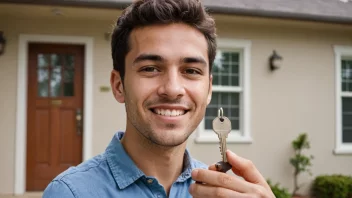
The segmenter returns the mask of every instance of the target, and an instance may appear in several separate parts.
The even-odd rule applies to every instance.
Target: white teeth
[[[172,110],[171,116],[176,116],[177,115],[176,110]]]
[[[160,115],[173,117],[178,116],[185,114],[185,111],[184,110],[166,109],[154,109],[154,112]]]

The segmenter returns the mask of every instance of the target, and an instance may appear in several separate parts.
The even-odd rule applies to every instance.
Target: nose
[[[185,93],[184,81],[183,83],[182,78],[182,77],[180,73],[175,69],[174,70],[170,70],[164,74],[163,78],[161,79],[161,83],[158,89],[158,94],[162,97],[170,99],[170,100],[175,99],[181,98]]]

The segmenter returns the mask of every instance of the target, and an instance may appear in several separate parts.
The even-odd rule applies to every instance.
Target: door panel
[[[34,43],[29,43],[28,66],[28,100],[27,123],[27,168],[26,191],[43,191],[53,178],[71,166],[78,165],[82,160],[82,148],[83,114],[83,73],[84,47],[79,45],[44,44]]]

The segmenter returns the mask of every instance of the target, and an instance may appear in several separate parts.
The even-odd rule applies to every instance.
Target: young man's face
[[[112,83],[115,97],[120,102],[125,102],[127,114],[127,126],[126,131],[134,131],[139,133],[156,144],[164,146],[174,146],[179,145],[185,142],[189,136],[196,128],[204,116],[206,107],[209,103],[211,98],[211,90],[212,79],[209,73],[209,63],[207,51],[207,43],[203,34],[197,30],[185,24],[170,24],[168,25],[156,25],[140,28],[133,30],[130,36],[130,45],[131,49],[125,59],[125,75],[123,87],[119,79],[119,74],[115,71],[114,83]]]

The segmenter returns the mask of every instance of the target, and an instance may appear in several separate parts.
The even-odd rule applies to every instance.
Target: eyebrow
[[[205,66],[207,65],[206,60],[205,62],[204,58],[200,57],[184,57],[186,58],[182,58],[181,61],[183,63],[199,63]]]
[[[154,54],[141,54],[133,61],[133,65],[134,64],[144,61],[149,61],[147,60],[151,61],[164,62],[165,60],[162,56]]]
[[[134,64],[144,61],[149,61],[164,62],[166,61],[162,56],[154,54],[141,54],[133,61],[133,65]],[[203,65],[206,66],[207,64],[204,58],[203,58],[199,56],[195,57],[189,57],[181,58],[180,61],[182,63],[198,63]]]

